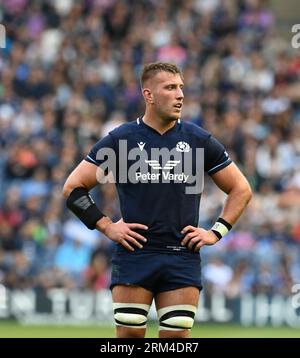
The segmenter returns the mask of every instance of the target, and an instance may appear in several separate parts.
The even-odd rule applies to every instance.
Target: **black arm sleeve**
[[[97,207],[95,203],[89,193],[87,189],[80,187],[73,189],[66,202],[67,207],[71,211],[90,229],[95,229],[97,221],[101,219],[104,215]]]

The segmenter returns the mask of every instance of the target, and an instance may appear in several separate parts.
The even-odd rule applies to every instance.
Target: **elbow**
[[[65,198],[69,198],[68,197],[70,193],[70,190],[68,186],[67,187],[67,183],[65,183],[63,187],[62,193]]]
[[[248,204],[251,200],[253,196],[253,194],[251,186],[247,183],[247,186],[246,184],[244,188],[243,186],[242,192],[241,190],[242,196],[244,198],[246,206],[247,204],[248,206]]]
[[[67,180],[64,185],[63,188],[62,192],[63,196],[67,199],[71,193],[74,189],[74,188],[76,188],[69,184],[71,183],[67,182],[69,181]]]
[[[244,182],[235,187],[230,193],[231,194],[238,199],[238,201],[244,206],[242,207],[246,207],[251,200],[253,195],[251,187],[248,182]]]
[[[65,198],[67,199],[70,195],[74,189],[79,188],[86,188],[88,190],[85,185],[84,185],[78,181],[70,180],[72,179],[67,179],[63,187],[62,193]]]

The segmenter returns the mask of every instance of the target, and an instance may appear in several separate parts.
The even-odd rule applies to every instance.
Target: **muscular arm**
[[[244,176],[235,164],[232,163],[226,167],[218,172],[212,175],[212,179],[219,188],[228,195],[224,206],[222,212],[220,216],[232,225],[234,225],[244,210],[250,200],[252,196],[251,188],[248,182]]]
[[[95,165],[84,160],[72,171],[72,172],[67,179],[64,185],[63,190],[63,195],[67,198],[74,189],[78,187],[82,187],[89,190],[96,186],[97,182],[96,173],[98,168],[99,171],[102,170]]]
[[[133,245],[142,248],[143,246],[137,241],[139,240],[145,242],[146,240],[143,236],[135,232],[134,229],[140,229],[147,230],[147,226],[136,223],[126,223],[121,220],[114,224],[109,217],[105,216],[96,222],[95,228],[102,232],[110,239],[120,244],[130,251],[134,251]],[[63,194],[67,199],[75,188],[83,188],[89,191],[90,190],[97,185],[98,181],[105,175],[102,169],[93,164],[83,160],[68,177],[63,188]]]
[[[95,165],[86,161],[87,160],[83,160],[71,173],[67,179],[64,185],[63,190],[63,195],[67,198],[74,189],[80,187],[90,190],[97,185],[97,177],[105,175],[102,170]],[[105,216],[99,220],[96,225],[97,229],[103,232],[105,229],[106,225],[112,222],[107,216]]]

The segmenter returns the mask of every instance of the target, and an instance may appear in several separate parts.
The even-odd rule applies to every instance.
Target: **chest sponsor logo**
[[[101,148],[97,153],[96,160],[102,163],[97,172],[97,180],[101,183],[112,183],[123,184],[130,183],[135,184],[142,183],[149,184],[164,183],[168,184],[173,183],[185,184],[185,194],[199,194],[203,191],[204,175],[204,148],[194,148],[192,151],[189,144],[182,141],[177,143],[176,147],[171,149],[165,147],[161,148],[152,148],[148,151],[144,150],[145,142],[137,142],[138,146],[128,150],[128,145],[127,140],[120,140],[117,152],[111,148]]]
[[[168,169],[168,170],[172,169],[177,166],[180,162],[180,160],[168,160],[164,167],[160,166],[160,165],[159,161],[155,160],[146,160],[145,162],[149,164],[153,169],[164,169],[164,170]]]

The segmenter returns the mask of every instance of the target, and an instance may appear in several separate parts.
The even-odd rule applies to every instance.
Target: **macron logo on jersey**
[[[140,150],[143,151],[144,147],[146,143],[144,142],[139,142],[137,143],[138,145]]]

